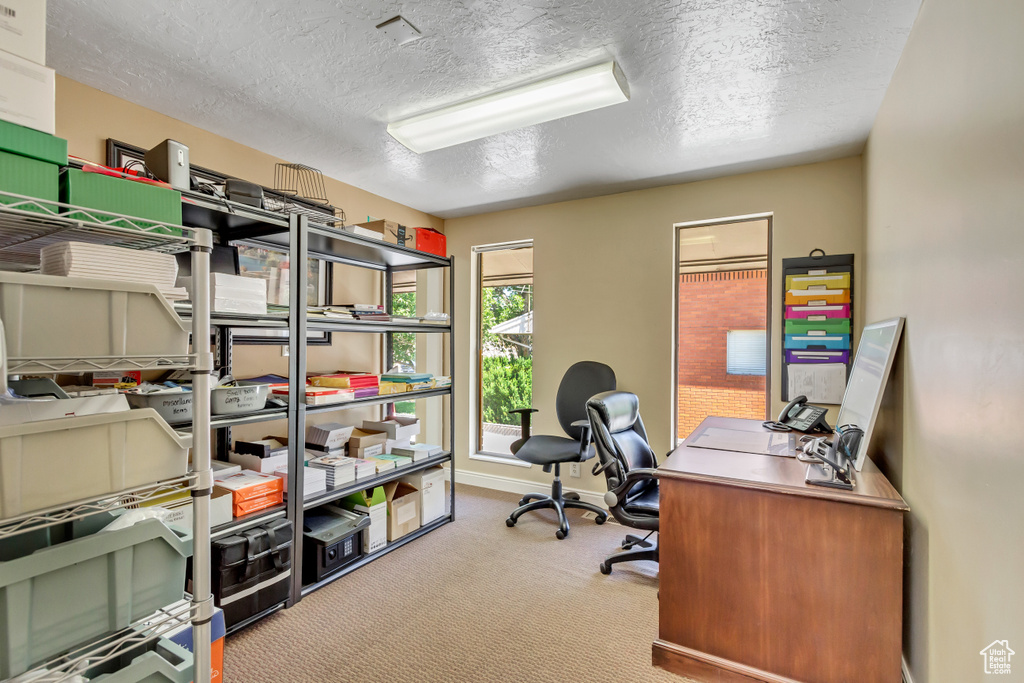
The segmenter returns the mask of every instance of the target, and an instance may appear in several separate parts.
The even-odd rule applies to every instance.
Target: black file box
[[[216,605],[223,609],[227,628],[274,606],[289,597],[292,551],[292,524],[286,519],[280,519],[241,532],[235,535],[216,540],[212,544],[213,591]]]

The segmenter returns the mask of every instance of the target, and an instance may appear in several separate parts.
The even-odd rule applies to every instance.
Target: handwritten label
[[[813,270],[809,270],[808,273],[809,276],[822,276],[827,274],[827,270],[823,269],[817,269]]]

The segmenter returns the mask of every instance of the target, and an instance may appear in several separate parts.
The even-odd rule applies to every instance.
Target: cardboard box
[[[55,135],[55,71],[12,53],[0,51],[0,119]]]
[[[384,224],[384,221],[375,221],[367,223],[345,226],[343,229],[354,234],[373,239],[384,240],[383,225],[374,225],[378,223]]]
[[[385,432],[360,429],[354,429],[348,441],[349,455],[358,458],[365,458],[370,456],[382,454],[388,436]]]
[[[223,683],[223,663],[224,641],[226,633],[223,609],[215,606],[211,626],[211,675],[210,680],[214,683]],[[190,652],[194,652],[193,645],[193,631],[191,623],[185,623],[168,632],[165,637]],[[159,677],[163,674],[153,674],[154,677]]]
[[[39,161],[60,166],[66,166],[68,161],[66,140],[37,130],[5,121],[0,121],[0,150]]]
[[[341,507],[353,511],[368,514],[370,518],[370,526],[363,531],[363,547],[364,553],[372,553],[387,546],[387,511],[388,507],[386,493],[384,487],[379,486],[372,489],[355,493],[343,499],[340,503]]]
[[[232,503],[233,499],[231,491],[215,486],[210,499],[210,527],[214,527],[232,522]],[[160,505],[170,512],[167,522],[191,532],[193,523],[193,506],[190,494],[185,500],[171,502]]]
[[[60,175],[60,194],[62,202],[82,207],[156,221],[167,224],[180,225],[182,221],[180,192],[167,188],[80,170],[68,168]],[[116,221],[111,224],[117,227],[133,229],[137,226],[151,227],[146,221]],[[182,231],[171,228],[155,228],[152,232],[159,234],[180,235]],[[86,218],[75,212],[70,212],[69,218]]]
[[[363,420],[362,430],[386,433],[389,440],[396,441],[405,441],[420,433],[420,423],[417,417],[405,415],[393,415],[382,421]]]
[[[444,234],[430,228],[416,228],[417,250],[437,255],[443,257],[447,257],[446,238]]]
[[[3,0],[0,4],[0,44],[8,52],[39,65],[46,65],[46,0]]]
[[[411,532],[420,528],[419,500],[418,491],[408,483],[399,480],[384,484],[387,504],[387,541],[392,542]]]
[[[402,246],[412,249],[416,249],[416,229],[403,226],[396,222],[385,220],[376,220],[355,225],[350,227],[371,231],[380,237],[374,237],[383,240],[392,244],[399,244],[400,237],[404,239]],[[361,234],[359,231],[353,230],[357,234]]]
[[[435,467],[402,476],[399,480],[412,486],[418,491],[420,507],[420,526],[425,525],[445,515],[446,490],[444,469],[440,467]]]
[[[262,440],[249,442],[236,441],[233,451],[229,452],[228,458],[231,463],[238,464],[244,469],[266,474],[273,474],[277,469],[288,466],[288,446],[273,437],[268,437]]]

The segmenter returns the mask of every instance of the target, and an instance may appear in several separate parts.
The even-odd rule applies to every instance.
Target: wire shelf
[[[0,270],[36,270],[39,265],[39,251],[47,245],[67,241],[74,241],[172,253],[185,252],[196,239],[195,229],[172,224],[92,209],[4,192],[0,192]]]
[[[305,215],[315,222],[335,227],[342,227],[345,223],[345,212],[340,208],[325,204],[326,211],[313,208],[291,200],[286,197],[269,194],[264,194],[264,206],[266,210],[284,215],[293,214]]]
[[[33,683],[59,683],[71,680],[85,680],[82,676],[87,670],[115,659],[150,641],[168,633],[191,620],[194,608],[187,593],[184,600],[172,604],[136,623],[101,640],[71,651],[66,654],[45,663],[23,674],[24,679]]]
[[[107,356],[85,357],[22,358],[12,357],[7,359],[7,374],[44,374],[66,372],[89,372],[109,370],[160,370],[190,368],[194,363],[194,356],[188,355],[172,356]]]
[[[68,522],[76,521],[98,513],[128,508],[136,507],[144,502],[176,492],[193,488],[195,483],[195,475],[191,474],[186,476],[133,488],[112,494],[106,495],[99,499],[90,499],[77,501],[47,509],[0,520],[0,539]]]

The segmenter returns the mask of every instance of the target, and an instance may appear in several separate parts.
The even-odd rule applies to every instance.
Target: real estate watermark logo
[[[1015,653],[1009,646],[1007,640],[996,640],[979,652],[984,657],[984,670],[985,674],[1011,674],[1011,658]]]

